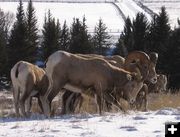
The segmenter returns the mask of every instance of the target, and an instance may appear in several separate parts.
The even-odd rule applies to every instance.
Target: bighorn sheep
[[[68,111],[72,114],[75,109],[76,105],[78,105],[76,100],[80,100],[80,104],[82,104],[82,98],[80,94],[78,93],[74,93],[70,91],[68,91],[64,93],[62,97],[63,98],[62,113],[63,114],[68,113]],[[115,67],[120,67],[125,68],[125,59],[123,57],[119,56],[118,55],[109,57],[110,56],[104,56],[93,54],[83,55],[85,54],[77,54],[80,56],[86,58],[90,58],[95,57],[102,58],[106,60],[112,65],[117,66]],[[150,60],[149,74],[146,78],[147,81],[154,83],[156,82],[157,77],[155,69],[156,64],[157,60],[158,57],[156,53],[151,53],[149,54],[151,62]],[[144,84],[137,97],[136,100],[137,109],[143,109],[144,111],[147,110],[147,95],[148,89],[145,84]],[[110,108],[110,106],[107,102],[107,108],[111,109]],[[143,101],[139,101],[143,99],[141,98],[145,98],[144,99]],[[68,99],[68,95],[70,98],[72,99]],[[128,87],[125,91],[129,89]],[[141,104],[141,103],[145,103],[146,104]],[[130,71],[134,71],[133,69]],[[116,92],[115,95],[113,96],[116,96]],[[114,97],[115,99],[117,98],[115,97]],[[72,105],[74,106],[69,106]]]
[[[11,70],[11,77],[13,89],[13,93],[15,106],[15,111],[18,116],[20,115],[19,110],[19,108],[22,116],[27,116],[26,112],[27,113],[29,113],[31,105],[31,98],[34,96],[38,97],[38,102],[42,110],[42,105],[39,99],[39,95],[44,93],[47,90],[48,86],[48,80],[45,74],[45,71],[37,66],[27,62],[23,61],[18,61]],[[25,107],[25,102],[27,106]]]
[[[135,66],[130,68],[138,68],[142,73],[142,77],[134,73],[132,73],[123,69],[113,66],[105,60],[98,58],[92,58],[88,59],[81,57],[77,55],[62,51],[58,51],[49,56],[47,61],[45,70],[49,80],[49,86],[47,91],[44,96],[41,96],[41,99],[46,116],[50,114],[50,108],[49,104],[48,97],[51,93],[56,94],[63,88],[70,90],[74,92],[78,92],[82,93],[89,88],[93,89],[96,96],[97,103],[99,108],[99,112],[101,115],[101,108],[102,98],[101,98],[103,94],[115,88],[121,91],[125,90],[127,86],[128,87],[132,87],[131,92],[126,92],[122,95],[130,102],[134,102],[137,94],[143,84],[137,80],[143,81],[145,77],[146,78],[149,72],[150,60],[148,55],[142,52],[137,52],[133,54],[129,54],[127,59],[125,61],[125,67],[129,68],[127,64],[132,64]],[[138,58],[138,60],[135,59]]]
[[[155,84],[149,83],[149,92],[153,92],[158,93],[165,91],[166,91],[167,81],[167,76],[163,74],[159,74],[158,76],[157,74],[157,82]]]

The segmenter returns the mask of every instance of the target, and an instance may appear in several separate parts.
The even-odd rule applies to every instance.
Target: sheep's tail
[[[18,78],[19,70],[20,63],[19,63],[16,68],[15,74],[15,78]]]

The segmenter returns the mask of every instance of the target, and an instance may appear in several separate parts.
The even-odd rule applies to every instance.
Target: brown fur
[[[159,93],[165,91],[166,91],[167,81],[167,76],[162,74],[159,74],[157,77],[157,83],[153,84],[152,83],[148,83],[149,85],[149,92],[154,93]]]
[[[147,111],[147,107],[148,103],[147,99],[148,91],[148,86],[145,84],[144,84],[137,96],[135,104],[134,104],[136,109],[138,110]]]
[[[81,92],[86,90],[91,87],[94,89],[94,93],[96,94],[97,98],[97,100],[100,112],[101,114],[101,101],[102,93],[105,93],[112,90],[115,86],[118,91],[125,91],[126,88],[133,88],[123,94],[127,100],[131,100],[132,96],[133,98],[137,95],[137,91],[139,91],[138,87],[141,88],[138,84],[142,85],[143,84],[137,82],[137,79],[135,84],[137,88],[134,88],[134,80],[133,82],[128,80],[127,75],[127,74],[132,75],[130,72],[123,70],[125,69],[120,69],[111,65],[106,61],[102,59],[96,58],[92,58],[86,59],[82,57],[72,54],[66,52],[58,51],[50,56],[48,59],[46,66],[47,66],[46,70],[48,75],[48,77],[50,80],[50,85],[46,95],[42,98],[43,104],[49,104],[46,102],[48,102],[47,98],[49,94],[57,92],[67,84],[69,84],[82,90],[81,91]],[[48,114],[50,109],[45,107],[43,108],[46,109],[46,114]],[[149,73],[147,72],[149,68],[145,68],[146,73],[142,73],[147,75]],[[141,57],[143,57],[145,53],[141,53]],[[147,60],[149,60],[148,55],[146,59]],[[149,64],[144,64],[148,67]],[[121,89],[123,88],[121,87],[127,87],[125,88]]]
[[[50,85],[47,91],[45,96],[41,98],[43,102],[44,107],[42,108],[46,111],[46,115],[50,114],[50,109],[48,105],[47,106],[48,102],[47,98],[51,93],[56,94],[63,88],[67,88],[69,90],[66,86],[67,86],[68,83],[72,88],[72,85],[74,90],[79,89],[80,89],[80,92],[86,91],[89,87],[90,88],[94,89],[95,96],[97,97],[97,103],[99,108],[99,112],[101,113],[102,97],[103,93],[110,91],[116,86],[119,90],[123,90],[120,88],[125,86],[129,81],[132,83],[131,78],[136,76],[135,74],[120,68],[113,66],[106,61],[102,59],[96,58],[92,58],[86,59],[82,57],[76,55],[61,51],[57,51],[49,57],[46,66],[46,70],[48,77],[50,81]],[[130,94],[132,94],[133,93],[129,93],[127,96],[127,100],[131,100],[131,98]],[[132,80],[136,80],[136,78]]]
[[[40,93],[42,96],[47,89],[48,85],[48,80],[45,74],[45,71],[37,66],[27,62],[23,61],[18,61],[11,70],[11,78],[12,82],[14,99],[15,107],[16,114],[19,115],[19,108],[22,116],[26,116],[26,112],[25,103],[26,103],[27,107],[27,111],[28,113],[30,109],[31,99],[34,96],[39,97]],[[38,92],[35,92],[36,91]],[[27,101],[27,104],[26,102]],[[39,102],[40,104],[40,101]]]
[[[115,66],[118,67],[126,67],[126,69],[127,69],[132,72],[137,72],[140,70],[138,69],[133,67],[129,67],[127,68],[127,65],[123,64],[125,63],[125,59],[120,56],[116,55],[117,56],[107,57],[103,56],[94,54],[77,54],[80,56],[86,58],[102,58],[107,60],[110,64]],[[136,99],[137,108],[139,109],[141,108],[137,106],[141,106],[146,107],[142,109],[145,110],[147,110],[147,94],[145,94],[149,91],[145,91],[149,89],[145,88],[145,84],[140,91]],[[156,79],[156,73],[155,68],[157,60],[157,56],[154,52],[153,54],[151,53],[150,59],[151,61],[149,62],[150,64],[148,77],[145,76],[147,75],[143,76],[147,78],[145,79],[151,81],[155,79]],[[73,108],[73,107],[76,108],[75,103],[72,103],[73,101],[77,100],[81,97],[77,96],[76,95],[77,94],[69,91],[67,93],[65,92],[63,96],[63,98],[64,104],[70,104],[74,105],[74,106],[70,106],[66,105],[66,107]],[[123,95],[122,95],[114,90],[111,93],[111,97],[113,97],[113,100],[119,100]],[[72,98],[73,98],[70,103],[65,101],[69,98],[67,98],[68,94]],[[111,105],[107,102],[106,102],[108,110],[112,109],[110,107]],[[133,56],[132,55],[132,54],[130,55],[134,60],[134,61],[138,58]],[[146,101],[141,101],[142,99],[142,95],[144,95],[144,100]],[[148,63],[141,65],[143,70],[143,65],[145,65]],[[142,57],[140,56],[139,57],[142,61]],[[71,114],[72,112],[72,110],[76,110],[75,109],[71,109]],[[124,91],[128,90],[129,89],[127,86],[127,89]],[[124,98],[126,98],[125,94],[124,94]],[[146,103],[145,104],[141,104],[142,103]],[[129,57],[125,58],[128,59]],[[138,84],[141,85],[141,84],[142,83]],[[64,98],[65,95],[66,98]],[[66,113],[64,112],[63,112],[64,114]],[[136,85],[137,87],[137,82]],[[74,94],[74,97],[71,96],[73,96]],[[140,71],[139,73],[141,73]],[[127,92],[123,92],[125,93]],[[139,104],[137,103],[141,103]],[[115,62],[117,63],[114,63]],[[76,98],[78,99],[75,99]],[[63,107],[64,109],[64,106]]]

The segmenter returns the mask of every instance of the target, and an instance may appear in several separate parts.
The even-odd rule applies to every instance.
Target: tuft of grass
[[[180,107],[180,93],[170,94],[172,93],[152,93],[148,95],[148,110],[157,110],[164,107],[169,107],[176,108]]]
[[[13,104],[14,106],[12,98],[7,98],[7,96],[5,95],[1,95],[0,98],[0,117],[3,117],[11,115],[13,113],[12,108],[14,107]]]
[[[38,99],[37,98],[33,98],[32,103],[31,112],[35,113],[39,113],[42,114],[42,112],[40,107],[38,103]]]

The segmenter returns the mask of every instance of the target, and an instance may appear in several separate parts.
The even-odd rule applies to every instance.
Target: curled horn
[[[154,52],[151,52],[149,55],[151,61],[156,64],[158,59],[158,53]]]
[[[129,53],[127,57],[125,59],[125,63],[124,65],[126,66],[123,66],[127,69],[130,65],[131,66],[132,63],[136,64],[136,65],[139,70],[140,71],[135,70],[135,73],[136,71],[138,77],[140,77],[137,79],[143,78],[141,79],[146,79],[146,77],[147,77],[149,73],[150,59],[148,55],[144,52],[140,51],[134,51],[130,53]],[[142,77],[139,76],[141,75]]]
[[[144,52],[140,51],[133,51],[132,53],[131,51],[125,59],[125,65],[127,65],[133,62],[140,61],[141,63],[145,63],[149,64],[150,59],[148,55]]]

